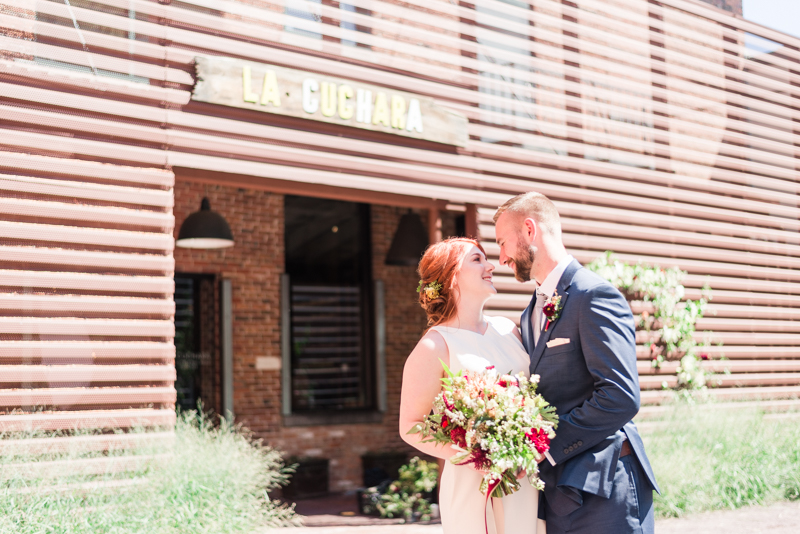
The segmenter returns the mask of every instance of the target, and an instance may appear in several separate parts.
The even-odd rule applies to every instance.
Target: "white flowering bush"
[[[526,473],[532,485],[543,490],[544,484],[539,478],[538,462],[549,449],[550,440],[554,437],[558,421],[555,411],[536,390],[539,378],[537,374],[527,379],[522,372],[516,375],[498,374],[492,365],[481,372],[465,371],[455,374],[443,363],[446,374],[442,391],[434,400],[432,413],[408,432],[421,434],[424,441],[451,445],[458,452],[449,460],[456,465],[472,464],[484,474],[479,490],[494,497],[501,497],[512,493],[520,488],[516,475],[523,469]]]
[[[705,348],[709,344],[700,345],[695,341],[696,322],[703,317],[707,305],[711,298],[711,289],[704,286],[701,298],[696,300],[686,299],[683,281],[688,273],[676,267],[665,269],[640,263],[633,265],[617,260],[611,251],[585,266],[604,278],[626,295],[629,300],[639,300],[653,304],[653,312],[643,311],[638,320],[638,327],[649,333],[649,339],[642,345],[649,351],[652,365],[657,370],[664,361],[679,360],[680,364],[676,372],[678,389],[687,390],[704,390],[708,384],[714,384],[712,373],[703,368],[701,361],[711,358]]]

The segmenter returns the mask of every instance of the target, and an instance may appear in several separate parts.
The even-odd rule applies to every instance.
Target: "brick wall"
[[[280,356],[280,275],[283,271],[283,196],[261,191],[197,184],[177,179],[175,189],[176,238],[181,224],[190,213],[198,210],[203,196],[208,196],[213,210],[223,214],[234,233],[235,247],[216,250],[175,249],[176,272],[191,273],[208,273],[232,280],[233,293],[232,297],[234,330],[233,349],[235,357],[234,368],[234,411],[238,420],[243,421],[258,435],[265,436],[280,425],[280,379],[278,371],[256,371],[256,359],[261,356]],[[219,358],[219,346],[214,357]]]
[[[405,209],[380,206],[372,206],[373,276],[385,281],[387,336],[387,370],[388,410],[379,423],[343,425],[283,427],[280,412],[280,370],[256,370],[256,359],[261,356],[280,356],[280,276],[283,271],[283,196],[261,191],[191,183],[178,178],[175,189],[176,236],[180,225],[189,213],[197,210],[204,195],[208,196],[213,210],[220,212],[230,224],[236,244],[230,249],[202,251],[177,248],[175,252],[176,271],[187,273],[212,273],[232,280],[233,291],[234,373],[234,410],[237,422],[241,422],[267,443],[282,450],[289,456],[330,458],[331,491],[348,490],[361,485],[362,477],[360,455],[374,451],[412,451],[400,438],[397,430],[401,381],[403,364],[425,328],[425,316],[416,301],[417,276],[413,267],[385,266],[384,259],[399,220]]]

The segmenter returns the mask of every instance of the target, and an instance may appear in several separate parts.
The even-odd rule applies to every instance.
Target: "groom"
[[[512,268],[518,281],[525,282],[534,279],[538,285],[536,293],[521,318],[523,343],[531,358],[530,373],[540,375],[539,393],[556,408],[560,421],[546,461],[540,464],[540,475],[545,484],[539,507],[540,518],[546,519],[547,534],[614,534],[631,533],[650,534],[654,532],[653,490],[658,488],[641,439],[632,419],[638,412],[640,404],[633,317],[625,298],[608,282],[584,268],[566,251],[561,239],[560,219],[554,204],[543,195],[531,192],[516,196],[498,208],[494,218],[501,263]]]

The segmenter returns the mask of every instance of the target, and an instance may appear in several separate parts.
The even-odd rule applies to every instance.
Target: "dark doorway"
[[[218,411],[219,395],[218,374],[216,352],[216,338],[215,287],[213,275],[175,273],[175,338],[176,356],[175,365],[177,375],[175,385],[177,393],[176,407],[185,410],[198,409],[198,402],[202,402],[204,410]]]
[[[285,196],[285,222],[286,271],[290,282],[292,411],[296,413],[371,409],[374,405],[371,296],[371,261],[368,205],[342,201],[294,196]]]

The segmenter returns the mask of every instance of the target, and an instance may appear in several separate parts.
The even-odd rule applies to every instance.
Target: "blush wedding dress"
[[[459,466],[445,460],[445,466],[441,477],[439,503],[444,534],[486,534],[485,517],[488,523],[488,534],[544,534],[544,523],[537,520],[539,492],[524,478],[520,480],[521,490],[502,498],[491,498],[487,505],[485,495],[479,491],[482,475],[469,466]],[[518,327],[508,318],[485,316],[489,326],[483,335],[467,330],[443,326],[437,326],[430,328],[441,334],[448,347],[451,371],[458,374],[461,370],[480,371],[493,364],[497,372],[514,374],[521,372],[528,376],[530,359],[522,344],[512,331]]]

